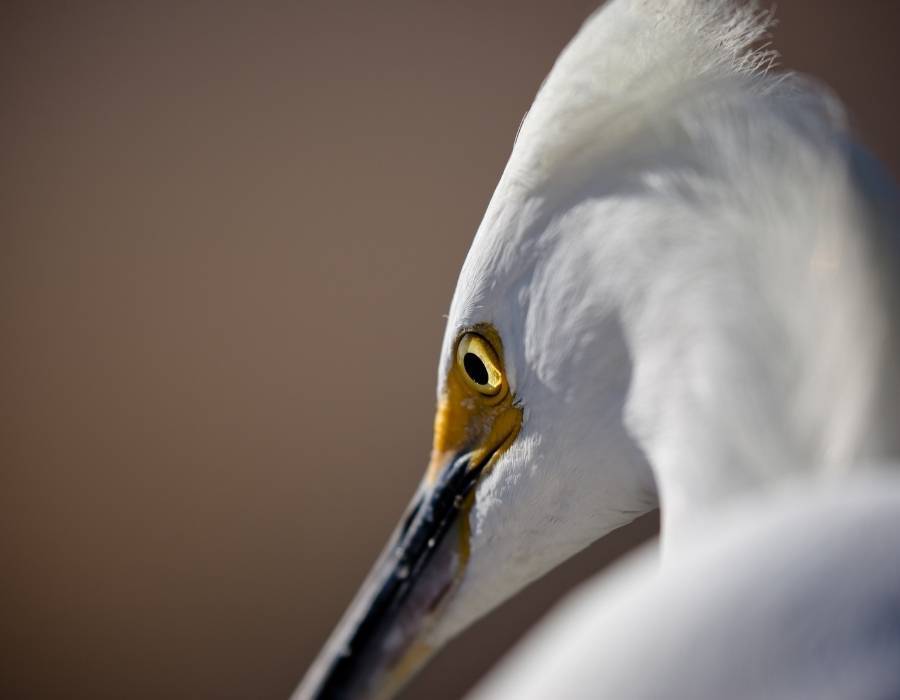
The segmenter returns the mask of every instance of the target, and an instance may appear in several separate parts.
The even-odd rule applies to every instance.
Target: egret
[[[295,698],[389,698],[448,640],[529,583],[600,537],[657,507],[661,510],[662,546],[674,562],[724,503],[775,493],[785,481],[839,482],[873,464],[892,464],[898,455],[897,282],[898,227],[897,196],[888,176],[848,132],[839,101],[815,81],[773,71],[774,53],[758,46],[767,32],[768,14],[730,0],[612,0],[591,16],[554,65],[520,127],[512,152],[464,263],[451,305],[438,367],[438,399],[430,463],[404,517],[356,598],[297,690]]]

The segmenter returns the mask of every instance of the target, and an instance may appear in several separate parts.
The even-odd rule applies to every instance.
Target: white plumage
[[[875,700],[900,696],[900,480],[872,474],[855,478],[837,488],[796,482],[775,497],[737,502],[708,519],[703,536],[660,564],[655,546],[639,552],[605,576],[582,587],[544,621],[472,695],[470,700],[493,700],[497,698],[589,700],[593,698],[723,700],[783,699],[788,700]]]
[[[773,53],[755,48],[766,35],[768,15],[726,0],[613,0],[592,16],[557,61],[520,128],[511,156],[463,267],[451,306],[439,369],[438,398],[446,395],[459,333],[488,322],[502,338],[509,387],[525,411],[520,433],[477,485],[471,510],[464,572],[418,637],[433,650],[525,585],[604,534],[659,506],[667,566],[654,574],[646,563],[631,569],[628,591],[605,583],[586,593],[532,647],[483,697],[596,697],[655,697],[665,687],[685,688],[685,697],[767,697],[765,681],[711,641],[752,629],[760,650],[765,644],[767,614],[726,620],[726,611],[756,587],[740,574],[766,570],[758,605],[770,613],[801,585],[806,571],[788,566],[805,552],[829,574],[830,585],[815,581],[823,605],[865,594],[868,582],[839,569],[851,546],[824,546],[860,524],[871,526],[864,499],[872,496],[878,524],[896,529],[897,481],[856,489],[846,511],[836,486],[877,464],[893,469],[898,455],[897,278],[900,231],[894,186],[849,134],[839,101],[812,80],[772,72]],[[723,533],[722,511],[737,503],[753,504],[757,526]],[[677,675],[692,664],[715,664],[720,672],[695,696]],[[884,549],[886,568],[870,580],[899,582],[897,547]],[[675,663],[680,639],[719,655]],[[670,637],[658,644],[648,631],[662,614]],[[708,608],[689,594],[689,583],[703,570],[696,593],[717,603]],[[721,694],[730,671],[742,680],[739,694]],[[794,483],[796,513],[775,496]],[[840,619],[848,640],[854,639],[852,610]],[[767,555],[765,543],[785,536],[792,542]],[[663,616],[667,605],[687,605],[689,613]],[[799,636],[789,652],[805,653]],[[862,555],[857,564],[870,568],[875,561]],[[565,656],[544,665],[558,648]],[[643,663],[652,675],[640,680]]]
[[[798,77],[761,73],[771,57],[753,52],[748,43],[764,35],[763,16],[728,2],[614,0],[589,19],[550,73],[521,129],[512,154],[463,267],[447,326],[447,349],[457,328],[489,318],[505,340],[510,375],[527,411],[520,440],[480,487],[473,515],[473,559],[458,598],[465,622],[603,534],[657,505],[654,482],[662,509],[664,539],[676,536],[680,521],[747,490],[760,490],[798,472],[822,477],[842,473],[865,461],[894,456],[897,385],[884,366],[896,356],[888,346],[888,293],[875,260],[892,245],[869,220],[876,215],[867,200],[839,103],[822,87]],[[449,352],[438,375],[445,377]]]

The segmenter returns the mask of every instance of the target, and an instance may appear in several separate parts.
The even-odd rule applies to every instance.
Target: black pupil
[[[464,368],[471,379],[477,384],[482,385],[487,385],[489,378],[488,372],[483,362],[478,356],[472,353],[465,353],[463,360]]]

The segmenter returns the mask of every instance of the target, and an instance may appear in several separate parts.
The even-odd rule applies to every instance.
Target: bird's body
[[[409,518],[303,687],[299,697],[348,697],[389,694],[435,649],[512,594],[600,536],[659,506],[667,551],[731,501],[748,498],[762,504],[786,482],[829,483],[878,463],[893,465],[900,456],[897,280],[899,220],[894,187],[849,136],[838,100],[809,80],[767,72],[773,56],[751,48],[765,34],[765,16],[724,0],[613,0],[591,17],[555,65],[521,126],[513,152],[466,259],[450,309],[439,371],[439,405],[431,465]],[[455,493],[458,516],[444,508]]]
[[[638,552],[606,575],[585,585],[554,612],[478,687],[469,700],[564,698],[570,700],[598,698],[716,700],[878,700],[900,697],[900,481],[896,474],[857,474],[839,485],[811,486],[802,480],[789,484],[774,497],[738,499],[708,517],[706,531],[672,557],[658,558],[655,546]]]

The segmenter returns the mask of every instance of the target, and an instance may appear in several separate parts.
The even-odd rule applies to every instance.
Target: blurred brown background
[[[0,567],[0,695],[4,698],[286,698],[351,597],[416,485],[429,450],[437,354],[456,274],[509,151],[519,121],[554,58],[596,3],[586,0],[345,3],[322,0],[284,3],[3,3],[0,13],[0,334]],[[775,39],[787,65],[825,78],[849,104],[863,137],[897,174],[900,170],[900,103],[898,97],[900,2],[781,0]],[[405,697],[457,698],[559,594],[657,527],[652,517],[594,547],[463,636],[413,684]]]

